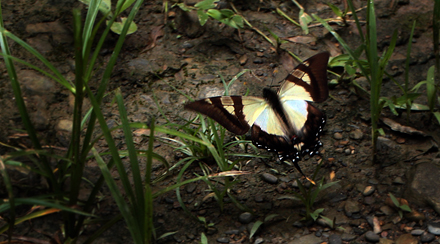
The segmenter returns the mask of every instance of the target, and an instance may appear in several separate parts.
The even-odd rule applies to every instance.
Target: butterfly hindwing
[[[196,111],[208,116],[233,133],[240,135],[245,134],[249,129],[251,124],[253,124],[258,117],[263,111],[266,103],[265,103],[264,99],[256,97],[248,96],[244,97],[240,96],[216,96],[218,97],[213,97],[191,102],[185,105],[185,109]]]

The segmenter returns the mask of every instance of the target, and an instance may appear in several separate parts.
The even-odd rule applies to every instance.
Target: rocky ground
[[[190,184],[181,189],[183,201],[194,216],[203,216],[213,227],[208,228],[185,213],[179,204],[174,191],[155,200],[155,225],[158,235],[174,231],[178,232],[158,242],[163,243],[199,243],[201,232],[206,232],[210,243],[375,243],[437,243],[440,238],[440,194],[438,177],[440,173],[438,147],[440,136],[438,123],[426,112],[413,112],[407,120],[406,115],[395,116],[387,109],[383,110],[381,126],[386,134],[379,138],[378,155],[379,163],[372,163],[369,112],[369,102],[357,94],[347,81],[331,87],[330,98],[317,106],[326,113],[328,119],[322,139],[322,156],[299,162],[306,175],[312,175],[319,161],[324,162],[318,177],[325,177],[326,182],[339,181],[334,185],[321,192],[314,207],[324,209],[322,214],[336,223],[332,227],[321,219],[314,223],[300,222],[305,209],[301,203],[290,198],[299,189],[295,179],[301,176],[293,167],[276,162],[275,156],[268,159],[253,159],[241,165],[241,170],[251,172],[239,178],[231,193],[254,214],[241,210],[226,197],[223,211],[209,194],[208,187],[204,182]],[[178,123],[194,114],[183,110],[183,105],[188,99],[172,88],[196,98],[223,94],[222,78],[228,81],[245,69],[250,69],[230,89],[229,94],[243,95],[248,89],[251,95],[260,95],[262,88],[282,81],[289,70],[284,69],[287,60],[256,32],[250,29],[237,30],[210,20],[204,27],[200,26],[195,15],[187,15],[175,8],[171,9],[165,24],[161,1],[145,1],[137,17],[138,31],[128,37],[113,75],[109,90],[121,87],[131,121],[148,122],[154,117],[159,125],[166,122],[154,101],[155,96],[168,119]],[[3,16],[6,28],[29,43],[50,60],[69,79],[74,80],[71,8],[85,8],[80,2],[64,1],[62,5],[50,0],[22,1],[2,2]],[[394,29],[398,30],[398,43],[387,70],[397,81],[402,82],[406,57],[406,46],[412,22],[417,21],[411,56],[410,81],[412,86],[426,78],[428,68],[434,64],[432,38],[432,17],[433,1],[427,0],[377,1],[379,48],[386,48]],[[18,74],[32,119],[46,144],[63,148],[69,144],[69,125],[72,119],[73,95],[51,80],[28,68],[18,65]],[[268,30],[289,41],[281,46],[304,59],[327,49],[333,58],[343,52],[331,34],[318,24],[310,29],[310,34],[304,35],[301,30],[274,12],[276,6],[295,18],[299,10],[289,1],[253,1],[248,3],[237,1],[236,6],[248,21],[269,36]],[[0,97],[1,115],[0,142],[15,141],[16,129],[22,128],[4,65],[0,62]],[[21,224],[16,234],[44,239],[43,233],[55,233],[62,227],[58,216],[54,216]],[[129,233],[120,223],[100,237],[99,243],[131,243]],[[332,25],[353,48],[359,45],[359,33],[351,21],[345,25]],[[336,18],[324,1],[302,1],[307,13],[314,13],[323,18]],[[156,152],[174,164],[180,156],[163,142],[156,142]],[[390,202],[389,193],[406,200],[413,211],[401,217],[394,204]],[[100,214],[113,216],[118,209],[104,189]],[[118,123],[117,110],[110,97],[103,105],[110,126]],[[396,85],[390,79],[383,83],[383,96],[402,95]],[[35,59],[12,42],[11,47],[15,56],[37,64]],[[100,62],[105,63],[118,36],[114,35],[105,43],[108,47],[101,53]],[[248,238],[253,224],[273,214],[278,215],[262,225],[252,239]],[[175,182],[176,172],[155,187],[161,189]],[[366,1],[354,1],[361,17],[365,15]],[[97,175],[100,169],[91,161],[87,172],[89,176]],[[202,170],[194,165],[183,177],[191,178]],[[146,148],[145,138],[138,137],[134,140],[140,148]],[[426,97],[422,95],[415,101],[426,105]],[[342,9],[345,1],[330,1]],[[91,227],[83,232],[85,236],[94,232]],[[161,174],[163,169],[158,166],[155,176]],[[357,82],[368,87],[360,77]],[[4,153],[8,150],[0,146],[0,153]]]

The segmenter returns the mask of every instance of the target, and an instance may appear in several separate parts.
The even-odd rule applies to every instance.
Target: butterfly
[[[263,97],[247,96],[217,96],[194,101],[186,104],[185,109],[199,112],[210,117],[231,132],[241,136],[251,130],[251,140],[257,147],[276,152],[280,161],[291,160],[300,173],[304,175],[297,163],[306,155],[312,156],[319,153],[318,149],[323,145],[319,139],[326,121],[325,114],[310,103],[313,102],[322,102],[326,100],[329,94],[327,80],[327,67],[329,56],[329,52],[322,52],[311,57],[300,64],[286,77],[278,92],[268,88],[263,88]]]

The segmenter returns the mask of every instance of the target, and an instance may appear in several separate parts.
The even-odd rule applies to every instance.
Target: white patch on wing
[[[266,101],[262,98],[250,96],[244,96],[246,97],[242,97],[243,109],[243,113],[245,117],[245,119],[249,125],[253,125],[255,122],[260,116],[263,111],[268,108],[268,105]]]
[[[281,136],[286,136],[285,128],[279,118],[276,114],[271,108],[267,106],[267,108],[262,111],[255,121],[254,124],[258,125],[261,129],[261,130],[267,132],[265,133]]]
[[[279,91],[278,94],[280,98],[280,100],[300,100],[313,101],[312,97],[311,97],[310,93],[307,92],[304,87],[296,84],[297,83],[286,81],[282,86]]]
[[[290,121],[295,130],[295,132],[299,135],[301,134],[301,130],[303,127],[307,119],[308,112],[307,110],[308,104],[306,101],[298,100],[284,100],[282,102],[286,115]]]

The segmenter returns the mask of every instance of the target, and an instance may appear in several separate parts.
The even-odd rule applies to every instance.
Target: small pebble
[[[349,137],[350,135],[350,138],[357,140],[359,140],[363,138],[363,132],[359,129],[355,129],[355,130],[350,132]]]
[[[371,205],[375,203],[376,199],[377,198],[373,197],[368,196],[370,197],[365,197],[363,203],[367,205]]]
[[[395,212],[394,209],[393,209],[390,207],[386,205],[384,205],[380,207],[380,211],[384,214],[388,216],[394,213]]]
[[[354,201],[349,200],[345,202],[345,204],[344,209],[347,216],[350,217],[355,213],[358,213],[360,210],[359,204],[358,203]]]
[[[192,183],[188,184],[185,186],[185,189],[187,193],[191,193],[194,192],[195,188],[196,190],[197,185]]]
[[[253,63],[258,64],[262,64],[263,62],[262,58],[255,58],[253,62]]]
[[[264,239],[260,237],[261,238],[257,238],[254,242],[254,244],[259,244],[264,243]]]
[[[246,54],[242,55],[239,59],[239,64],[242,65],[246,64],[246,63],[248,59],[247,55]]]
[[[333,134],[334,139],[341,140],[343,137],[342,133],[337,132]]]
[[[395,184],[403,185],[404,183],[403,179],[400,177],[396,177],[393,182]]]
[[[225,232],[225,234],[230,235],[236,235],[240,233],[241,232],[237,229],[232,229],[234,230],[229,230]]]
[[[227,237],[220,237],[219,239],[218,237],[216,241],[220,243],[229,243],[229,238]]]
[[[321,237],[322,235],[322,229],[318,229],[315,233],[316,238],[317,237]]]
[[[240,223],[244,224],[248,224],[249,223],[253,220],[253,216],[252,214],[248,212],[245,212],[239,215],[239,219],[238,219]]]
[[[276,184],[278,182],[278,178],[275,176],[271,174],[267,173],[263,173],[261,176],[263,180],[271,184]]]
[[[368,196],[372,194],[375,190],[375,187],[373,186],[368,186],[364,189],[363,194],[364,196]]]
[[[192,48],[194,46],[191,42],[185,41],[182,46],[184,48],[189,49],[187,48]]]
[[[347,233],[343,233],[341,237],[342,240],[346,242],[352,241],[353,240],[357,238],[357,236],[352,234]]]
[[[371,231],[367,231],[365,235],[365,239],[370,242],[375,242],[373,243],[379,242],[380,236]]]
[[[420,237],[420,241],[423,243],[425,243],[433,241],[435,238],[435,236],[433,234],[429,233],[425,233],[427,232],[423,233]]]
[[[378,185],[379,183],[379,181],[377,179],[373,178],[371,179],[370,180],[369,178],[368,183],[374,185]]]
[[[255,202],[256,202],[260,203],[264,201],[264,199],[262,195],[256,195],[254,198]]]
[[[436,235],[440,235],[440,223],[431,223],[429,224],[428,225],[428,229],[429,233]]]
[[[426,232],[422,229],[415,229],[411,231],[411,235],[418,236],[422,235],[422,234]]]
[[[331,234],[333,235],[330,235],[328,243],[331,244],[340,244],[342,243],[342,239],[340,235],[336,234]]]

